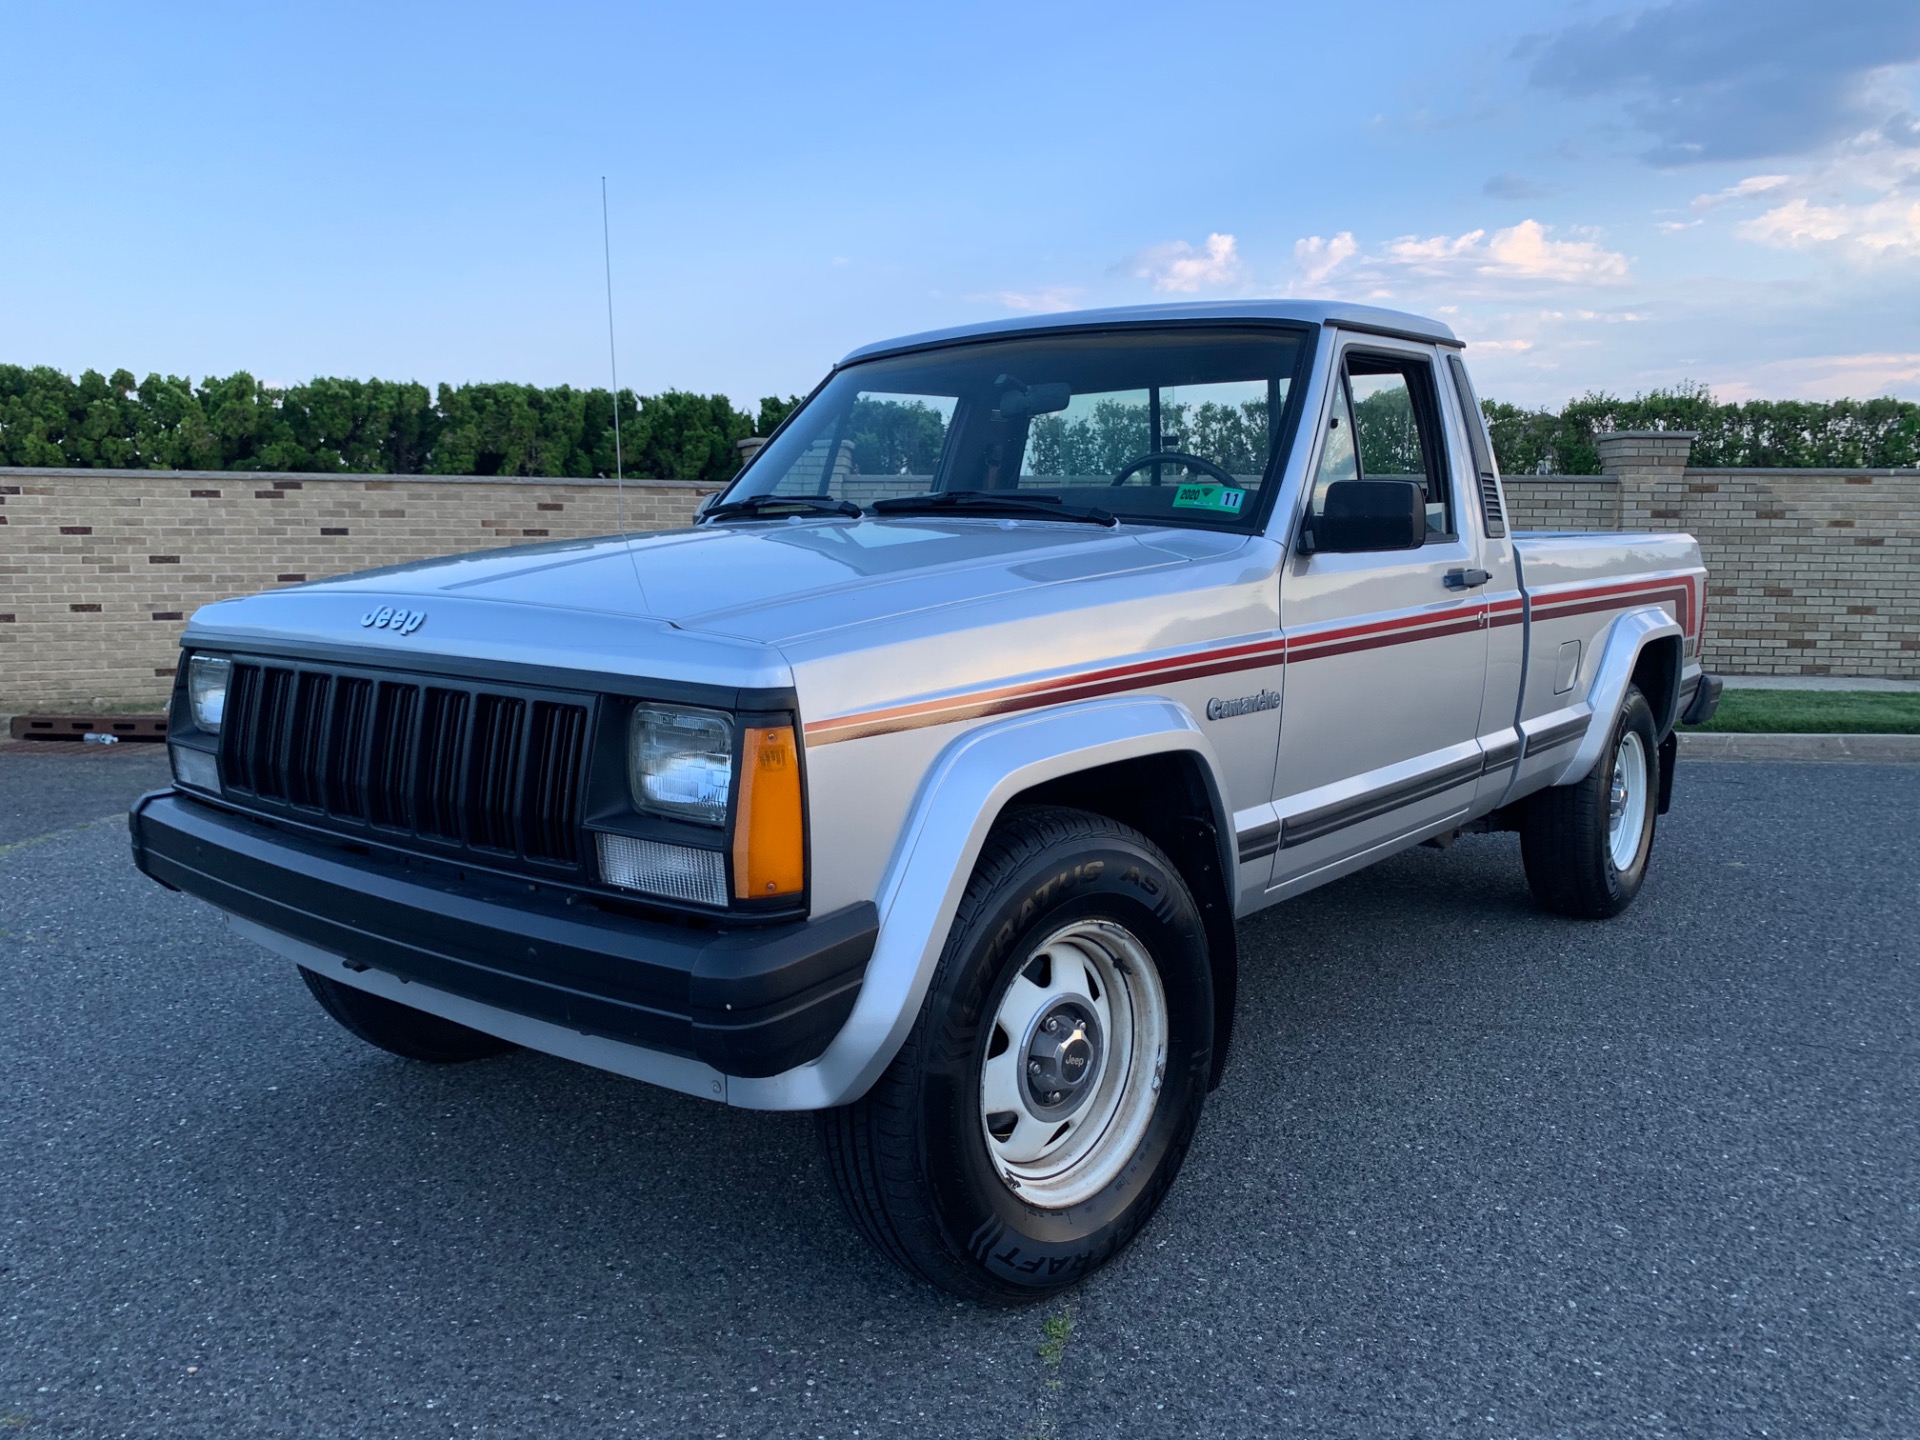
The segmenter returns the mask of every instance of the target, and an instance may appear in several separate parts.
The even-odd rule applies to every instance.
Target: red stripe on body
[[[1054,705],[1138,689],[1149,681],[1182,681],[1266,667],[1296,659],[1306,660],[1480,629],[1480,611],[1477,607],[1463,616],[1422,614],[1335,628],[1296,640],[1284,636],[1185,655],[1099,669],[1072,676],[999,687],[812,722],[803,727],[808,744],[820,744]]]
[[[1193,653],[1106,667],[1071,676],[1025,682],[810,722],[804,728],[806,742],[814,745],[1044,707],[1134,690],[1152,681],[1176,682],[1329,657],[1520,623],[1526,616],[1526,602],[1515,597],[1460,611],[1430,612],[1347,625],[1293,637],[1282,636]],[[1695,612],[1693,576],[1585,587],[1536,598],[1531,604],[1534,618],[1549,619],[1620,608],[1639,601],[1675,600],[1683,630],[1698,634],[1690,624]]]

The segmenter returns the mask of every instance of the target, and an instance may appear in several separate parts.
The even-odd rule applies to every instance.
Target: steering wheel
[[[1176,463],[1205,472],[1231,488],[1237,488],[1240,482],[1224,469],[1201,457],[1179,451],[1150,452],[1124,466],[1109,483],[1114,487],[1121,486],[1131,475],[1151,465],[1162,463]],[[1151,482],[1157,486],[1160,482],[1157,474]]]

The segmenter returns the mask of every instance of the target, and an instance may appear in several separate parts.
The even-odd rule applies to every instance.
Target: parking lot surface
[[[465,1067],[419,1067],[364,1047],[321,1015],[289,966],[231,935],[213,911],[134,872],[119,814],[165,774],[163,755],[126,746],[0,749],[0,1426],[25,1437],[568,1436],[1626,1435],[1920,1435],[1920,879],[1920,765],[1706,764],[1684,768],[1638,905],[1610,924],[1565,922],[1531,906],[1509,835],[1414,852],[1247,922],[1235,1056],[1174,1193],[1132,1252],[1067,1298],[1011,1312],[964,1306],[905,1279],[867,1252],[837,1212],[805,1117],[740,1113],[526,1053]]]

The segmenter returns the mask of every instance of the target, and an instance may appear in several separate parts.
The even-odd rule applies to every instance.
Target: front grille
[[[221,741],[225,791],[237,804],[337,830],[388,840],[413,838],[429,851],[467,851],[493,862],[532,862],[533,867],[579,867],[589,713],[585,698],[448,681],[237,659],[233,667]]]

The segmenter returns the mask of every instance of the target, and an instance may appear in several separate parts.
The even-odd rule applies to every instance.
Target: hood
[[[680,628],[774,644],[875,619],[978,601],[994,595],[1169,566],[1238,549],[1247,537],[1199,530],[1146,530],[979,518],[975,519],[751,522],[637,536],[544,544],[454,557],[359,574],[303,587],[302,594],[318,591],[419,600],[433,598],[551,608],[654,620]]]

